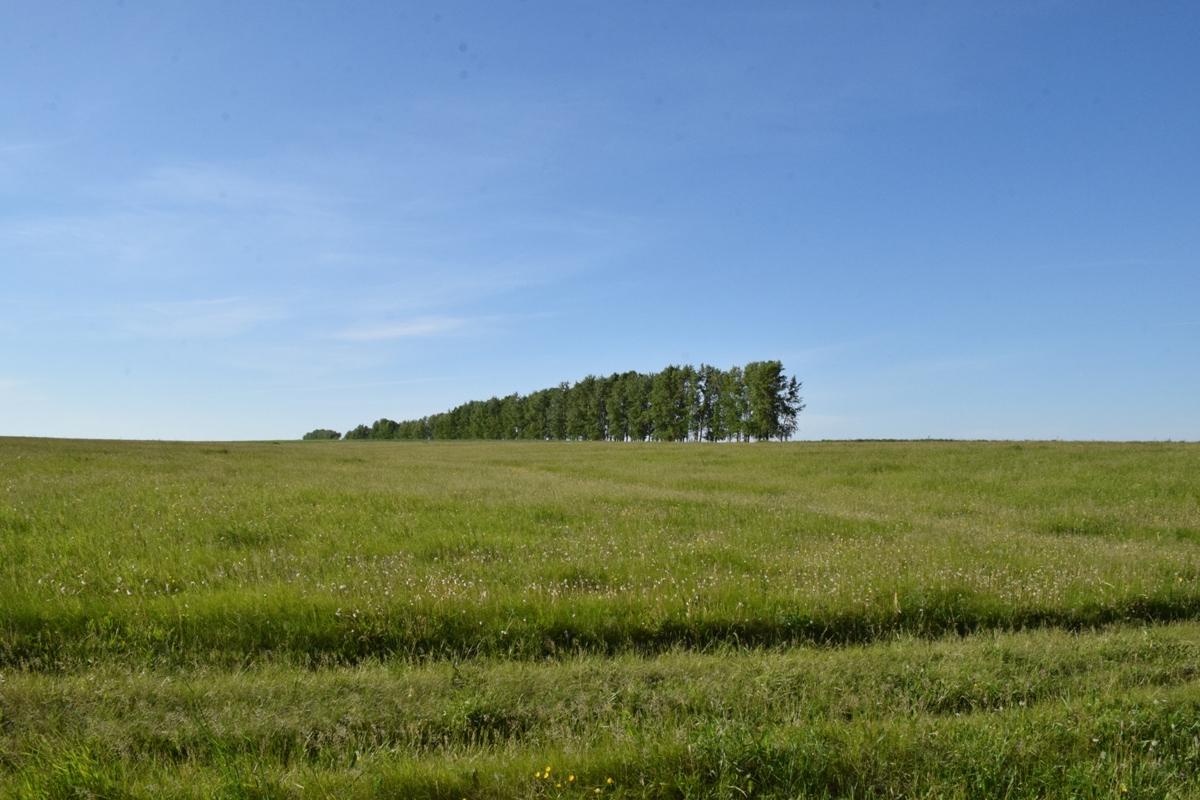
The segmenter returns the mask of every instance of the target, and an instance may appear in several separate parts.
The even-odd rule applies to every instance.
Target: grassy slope
[[[554,796],[558,781],[534,778],[547,758],[579,775],[561,791],[641,796],[844,795],[1109,795],[1125,789],[1196,796],[1197,626],[1189,622],[1200,608],[1200,446],[1174,444],[843,443],[748,446],[486,443],[173,444],[7,440],[0,449],[0,790],[44,796],[80,784],[99,796],[253,796]],[[853,644],[845,649],[794,648],[806,642]],[[972,630],[981,635],[928,641],[929,636]]]

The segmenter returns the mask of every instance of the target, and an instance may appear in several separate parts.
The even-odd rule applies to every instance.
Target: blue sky
[[[615,371],[779,358],[806,386],[800,438],[886,437],[1200,439],[1200,7],[1192,3],[607,2],[319,3],[122,2],[21,4],[5,9],[0,44],[0,435],[192,439],[293,438],[310,429],[420,416],[463,402]]]

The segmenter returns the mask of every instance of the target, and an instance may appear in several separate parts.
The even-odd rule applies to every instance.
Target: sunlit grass
[[[1198,614],[1200,610],[1200,446],[1180,444],[960,443],[629,444],[445,443],[166,444],[0,439],[0,795],[60,796],[78,784],[97,796],[387,796],[406,797],[613,796],[1044,795],[1110,796],[1121,789],[1195,796]]]

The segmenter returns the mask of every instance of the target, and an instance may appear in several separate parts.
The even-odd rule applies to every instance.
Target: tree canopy
[[[723,370],[703,363],[700,367],[671,365],[657,373],[624,372],[601,378],[590,375],[573,384],[565,383],[528,394],[470,401],[445,412],[399,423],[383,417],[370,425],[361,424],[345,434],[344,439],[405,440],[449,439],[643,441],[748,441],[787,440],[797,431],[797,417],[805,406],[800,395],[801,383],[785,375],[781,361],[757,361]],[[314,434],[336,432],[315,430],[304,438],[322,438]]]
[[[303,440],[337,440],[341,439],[341,433],[330,429],[316,429],[303,435]]]

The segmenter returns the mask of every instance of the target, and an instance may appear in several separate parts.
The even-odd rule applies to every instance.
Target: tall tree
[[[672,364],[652,378],[650,397],[650,410],[653,426],[652,438],[664,441],[682,441],[686,439],[688,430],[688,407],[686,395],[685,373],[683,369]]]
[[[345,440],[364,440],[370,438],[371,428],[365,425],[361,424],[346,433],[344,437]]]
[[[521,405],[524,400],[517,393],[504,397],[500,402],[499,424],[500,432],[499,439],[514,440],[520,438],[520,432],[522,425]]]
[[[594,376],[589,375],[574,385],[570,390],[567,406],[567,438],[579,440],[598,440],[603,438],[603,429],[600,423],[599,409],[603,400],[598,396],[602,387]]]
[[[773,438],[785,439],[791,436],[795,429],[795,417],[803,407],[799,397],[799,385],[794,378],[790,380],[783,373],[782,362],[775,361],[751,362],[744,369],[749,408],[748,431],[755,439],[762,440]]]
[[[549,390],[549,403],[547,412],[548,430],[548,439],[557,440],[563,440],[567,438],[567,412],[570,390],[570,385],[564,382],[557,387]]]
[[[748,411],[748,404],[742,368],[735,366],[721,374],[719,400],[725,439],[742,441],[745,433],[745,424]]]
[[[699,384],[699,376],[697,370],[690,365],[685,365],[681,368],[682,374],[682,388],[684,412],[686,418],[684,440],[691,439],[700,441],[700,429],[702,425],[702,418],[701,405],[702,397]]]
[[[625,375],[626,379],[623,395],[624,396],[629,428],[629,438],[633,441],[644,441],[650,438],[653,432],[653,417],[651,410],[650,398],[653,384],[652,375],[630,372]]]
[[[399,426],[397,422],[384,418],[381,418],[372,424],[368,438],[373,439],[394,439]]]
[[[803,386],[793,375],[788,381],[779,416],[779,437],[786,441],[792,437],[797,429],[799,413],[806,407],[799,393]]]
[[[698,371],[698,383],[701,397],[699,411],[698,437],[708,441],[716,441],[723,437],[720,413],[721,370],[711,365],[702,364]]]

